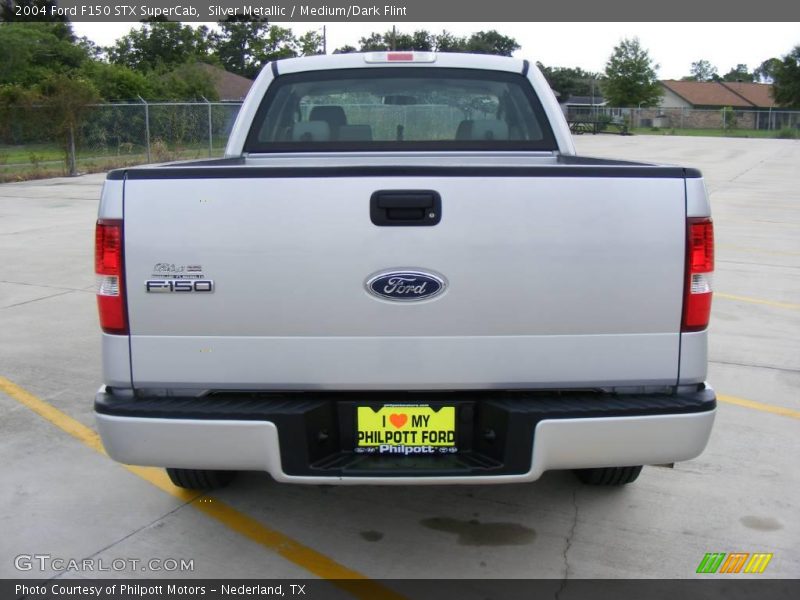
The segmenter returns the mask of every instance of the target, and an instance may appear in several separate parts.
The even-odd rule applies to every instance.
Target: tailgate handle
[[[381,190],[373,193],[370,202],[370,217],[373,224],[380,226],[432,226],[438,224],[441,218],[441,198],[438,192],[430,190]]]

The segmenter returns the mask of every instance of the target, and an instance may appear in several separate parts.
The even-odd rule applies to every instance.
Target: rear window
[[[279,76],[271,85],[256,115],[245,146],[247,152],[359,150],[479,150],[492,149],[515,150],[556,150],[556,143],[540,103],[527,79],[520,74],[481,70],[401,67],[313,71]]]

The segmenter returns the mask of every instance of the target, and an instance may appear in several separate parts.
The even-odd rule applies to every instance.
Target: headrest
[[[473,120],[469,138],[473,140],[507,140],[509,136],[509,132],[508,125],[505,121],[497,119],[479,119]]]
[[[327,122],[332,130],[348,123],[346,117],[343,107],[336,105],[321,105],[319,106],[314,106],[311,110],[309,116],[309,121],[323,121]]]
[[[311,142],[330,141],[330,127],[328,123],[322,120],[311,120],[313,121],[295,123],[292,129],[292,141],[306,141]]]

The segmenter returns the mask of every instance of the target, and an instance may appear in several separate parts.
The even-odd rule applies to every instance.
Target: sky
[[[615,45],[623,38],[637,36],[655,63],[659,64],[658,75],[659,79],[678,79],[690,73],[691,63],[701,59],[707,60],[723,74],[740,63],[746,64],[751,71],[767,58],[783,56],[800,43],[800,23],[515,23],[397,23],[397,31],[408,32],[421,29],[439,33],[443,28],[460,36],[480,30],[495,29],[505,35],[515,38],[521,47],[514,56],[540,62],[547,66],[578,67],[591,72],[602,72]],[[331,23],[327,25],[328,52],[346,44],[357,46],[359,38],[375,31],[382,32],[392,28],[391,22],[371,23]],[[77,22],[72,24],[77,35],[86,36],[101,45],[110,45],[138,23],[95,23]],[[322,30],[319,23],[276,23],[289,28],[299,35],[309,30]]]

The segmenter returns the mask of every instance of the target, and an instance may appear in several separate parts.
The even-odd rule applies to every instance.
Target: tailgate
[[[211,389],[448,389],[580,387],[675,383],[677,379],[685,249],[685,190],[681,178],[396,176],[244,177],[185,179],[130,179],[124,184],[125,254],[133,381],[137,387],[166,386]],[[432,190],[441,196],[441,220],[434,226],[377,226],[370,220],[370,197],[378,190]],[[444,292],[421,302],[397,302],[369,294],[365,283],[377,273],[415,270],[440,276],[446,286]],[[147,288],[145,281],[212,281],[189,291]]]

